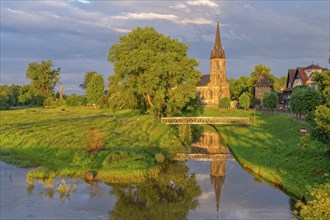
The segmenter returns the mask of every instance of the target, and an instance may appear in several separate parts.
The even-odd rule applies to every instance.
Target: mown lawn
[[[97,171],[97,177],[106,182],[138,182],[143,180],[146,175],[156,175],[162,165],[154,159],[156,154],[161,154],[168,158],[170,154],[180,150],[180,144],[176,130],[155,120],[153,116],[147,115],[142,115],[135,111],[125,110],[116,112],[116,114],[108,110],[88,108],[78,108],[67,107],[54,109],[33,108],[17,110],[1,111],[0,144],[2,161],[24,167],[39,167],[30,173],[31,176],[39,177],[56,176],[72,176],[83,177],[85,171]],[[94,129],[100,130],[104,137],[105,149],[95,153],[88,153],[87,134]]]

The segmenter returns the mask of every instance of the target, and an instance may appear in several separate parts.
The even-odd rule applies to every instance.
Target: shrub
[[[66,99],[66,104],[69,106],[80,106],[85,105],[87,104],[87,100],[85,96],[81,95],[71,94],[73,95],[68,96]]]
[[[10,109],[9,108],[9,100],[8,96],[7,96],[0,94],[0,110]]]
[[[291,111],[296,112],[307,114],[309,112],[310,112],[314,111],[317,106],[321,103],[321,96],[320,92],[311,87],[301,86],[294,88],[291,96],[290,103],[290,107]]]
[[[87,141],[89,149],[89,151],[97,151],[103,149],[104,149],[105,145],[103,142],[103,132],[97,129],[89,131],[87,139],[88,139]]]
[[[330,219],[330,213],[329,209],[330,205],[330,182],[325,184],[318,187],[310,188],[309,194],[313,197],[314,197],[314,199],[307,202],[307,204],[303,203],[302,201],[298,201],[296,204],[296,208],[300,209],[300,217],[303,219]],[[293,213],[298,214],[297,210]]]
[[[58,99],[56,99],[52,97],[47,97],[49,98],[46,98],[43,102],[44,107],[51,108],[57,107],[61,105],[62,103],[63,102]]]
[[[164,155],[162,153],[158,153],[156,154],[155,155],[155,159],[157,163],[162,164],[164,163],[165,159]]]
[[[278,103],[278,99],[276,93],[274,92],[269,92],[271,93],[266,93],[263,97],[262,101],[262,105],[264,108],[272,110],[276,108]]]
[[[317,109],[314,111],[314,115],[310,114],[310,120],[312,127],[312,133],[311,131],[312,136],[316,138],[320,141],[329,146],[327,150],[330,150],[330,108],[325,105],[321,105],[315,108]]]
[[[249,108],[250,104],[250,98],[248,94],[248,92],[247,94],[246,92],[242,94],[239,98],[239,105],[246,110]]]
[[[225,108],[229,108],[230,106],[230,99],[227,97],[223,97],[225,98],[221,98],[219,101],[219,107]]]

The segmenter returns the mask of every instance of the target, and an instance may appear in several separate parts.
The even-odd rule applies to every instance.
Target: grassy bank
[[[156,176],[162,166],[162,157],[169,158],[171,154],[185,149],[181,145],[175,126],[163,125],[149,115],[142,115],[137,112],[128,110],[118,111],[115,115],[108,110],[85,108],[67,108],[63,109],[44,109],[40,108],[20,109],[0,112],[1,116],[0,137],[1,160],[11,164],[26,167],[38,167],[29,173],[28,182],[35,178],[53,177],[57,176],[66,177],[72,176],[83,177],[86,171],[96,171],[98,178],[106,182],[139,182],[144,180],[146,176]],[[302,139],[299,131],[300,127],[309,127],[306,123],[298,122],[296,118],[280,114],[269,115],[262,113],[255,113],[248,111],[232,110],[204,109],[204,116],[236,116],[249,117],[251,122],[257,122],[248,126],[234,125],[222,125],[217,127],[239,162],[247,169],[290,192],[301,199],[308,191],[307,185],[325,184],[330,181],[330,160],[325,154],[325,146],[318,142],[307,137]],[[104,135],[105,149],[95,153],[88,153],[87,135],[90,130],[99,129]],[[204,126],[205,129],[214,129],[209,126]]]
[[[299,122],[296,118],[282,114],[268,114],[256,112],[256,124],[245,126],[232,125],[220,126],[216,126],[226,141],[234,155],[243,167],[262,177],[280,187],[300,198],[307,194],[308,186],[327,183],[330,181],[330,160],[325,153],[326,146],[317,141],[313,140],[308,136],[304,139],[300,133],[300,127],[308,127],[308,124]],[[249,117],[252,124],[254,120],[254,113],[250,111],[206,109],[204,112],[204,116],[242,116]]]
[[[70,176],[83,177],[86,171],[96,171],[98,178],[106,182],[139,182],[149,175],[157,175],[161,166],[162,161],[156,158],[158,156],[168,158],[169,154],[180,150],[180,143],[176,131],[170,127],[162,124],[155,120],[153,116],[140,114],[129,110],[119,111],[114,114],[108,110],[88,108],[67,108],[49,109],[35,108],[5,111],[1,111],[0,144],[2,161],[24,167],[38,167],[29,173],[30,178],[36,177]],[[100,130],[104,137],[105,149],[95,153],[88,153],[87,134],[94,129]]]

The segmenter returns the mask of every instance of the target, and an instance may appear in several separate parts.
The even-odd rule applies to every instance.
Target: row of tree
[[[255,87],[254,87],[261,74],[265,73],[267,76],[270,82],[273,86],[273,90],[276,92],[281,92],[286,86],[287,77],[285,76],[279,77],[279,78],[275,76],[271,73],[271,68],[268,67],[260,64],[261,65],[256,65],[253,72],[251,72],[250,77],[248,76],[242,76],[237,79],[229,79],[228,82],[230,87],[231,99],[232,100],[239,101],[240,97],[244,93],[250,97],[250,101],[251,105],[260,104],[260,100],[255,99]]]

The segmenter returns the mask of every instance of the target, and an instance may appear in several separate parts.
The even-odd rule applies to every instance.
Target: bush
[[[276,108],[278,103],[278,99],[276,93],[274,92],[269,92],[271,93],[267,93],[263,96],[262,105],[264,108],[272,110]]]
[[[9,100],[8,96],[7,96],[0,94],[0,110],[1,110],[9,109],[10,105],[9,107]]]
[[[230,99],[227,97],[223,97],[225,98],[221,98],[219,101],[219,107],[224,108],[229,108],[230,106]]]
[[[249,108],[250,104],[250,98],[248,94],[248,92],[247,94],[246,92],[242,94],[239,98],[239,105],[246,110]]]
[[[320,141],[329,146],[327,150],[330,150],[330,108],[325,105],[323,105],[316,107],[316,110],[314,111],[314,115],[310,114],[310,119],[309,117],[312,127],[312,133],[311,131],[312,136],[316,138]]]
[[[85,96],[81,95],[71,94],[73,95],[68,96],[66,99],[66,104],[69,106],[80,106],[85,105],[87,104],[87,100]]]
[[[60,106],[62,103],[62,101],[58,99],[56,99],[52,97],[47,97],[49,98],[46,98],[43,102],[44,107],[49,108],[54,108]]]
[[[163,164],[165,160],[165,156],[161,153],[157,153],[156,155],[155,153],[155,159],[157,163],[162,164]]]
[[[89,149],[89,151],[97,151],[103,149],[104,149],[105,145],[103,142],[103,132],[99,130],[95,129],[96,130],[91,130],[88,134],[87,141]]]
[[[311,87],[301,86],[294,88],[291,96],[290,103],[290,110],[294,112],[297,112],[306,114],[315,110],[315,109],[321,102],[321,96],[320,92]]]
[[[318,187],[310,188],[309,195],[315,198],[314,199],[307,202],[307,204],[303,203],[302,201],[298,201],[296,204],[296,208],[300,209],[299,213],[301,218],[304,219],[330,219],[330,213],[329,209],[330,205],[330,183],[325,184]],[[298,214],[297,210],[293,213]]]

